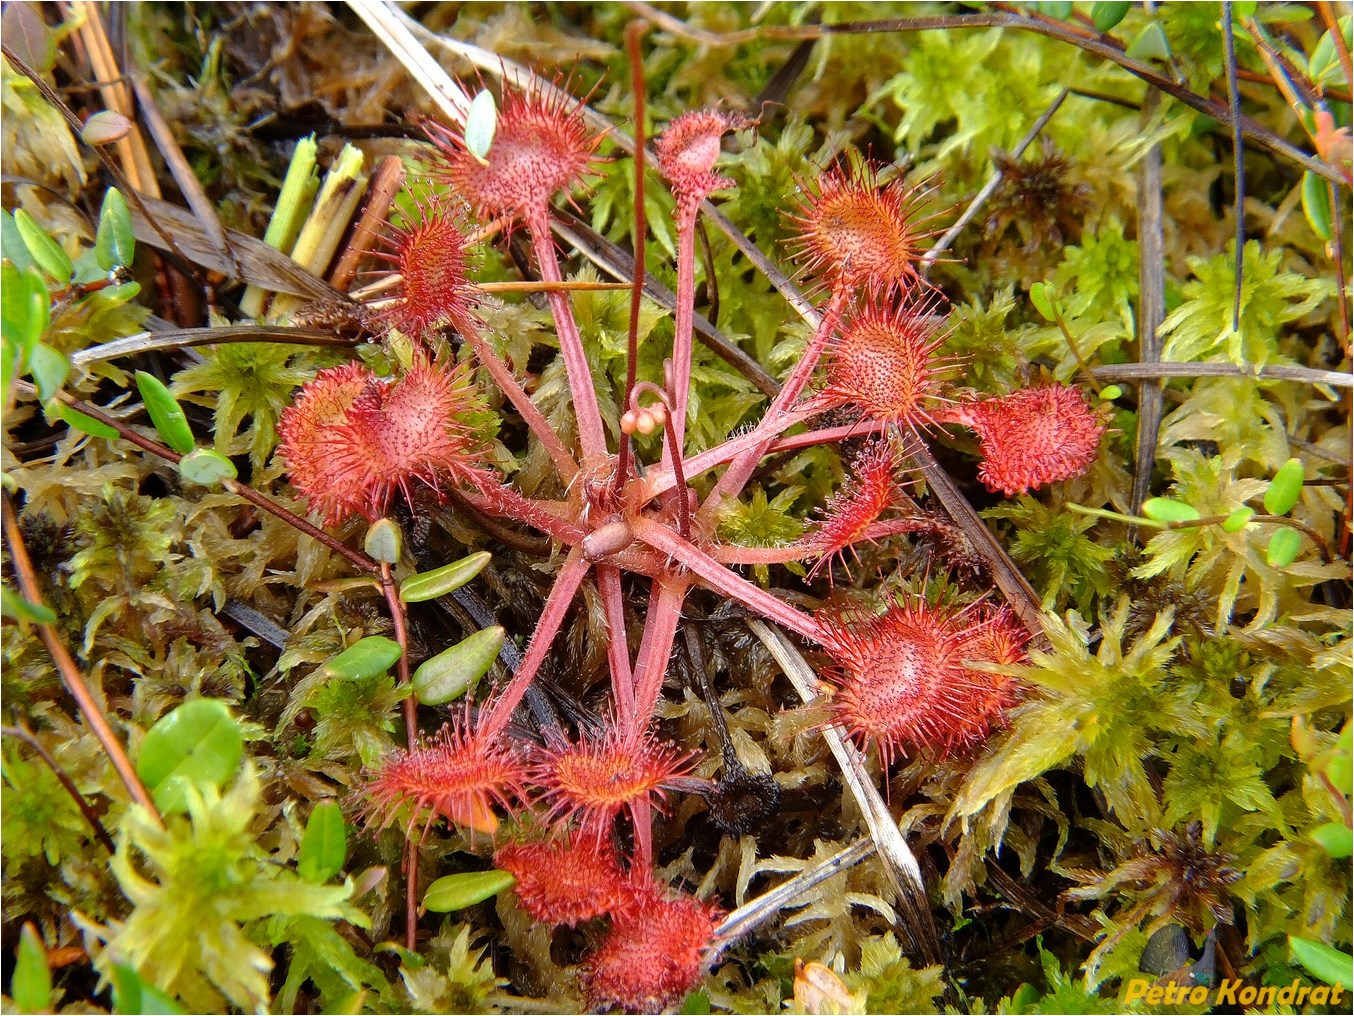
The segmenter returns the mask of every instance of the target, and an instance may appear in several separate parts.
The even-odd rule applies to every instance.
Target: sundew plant
[[[4,795],[5,1004],[20,1012],[1097,1012],[1287,1004],[1340,1012],[1351,984],[1350,335],[1350,20],[1331,4],[937,4],[253,5],[43,6],[18,0],[3,9]]]

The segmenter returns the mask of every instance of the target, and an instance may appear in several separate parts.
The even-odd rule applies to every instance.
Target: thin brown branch
[[[36,627],[66,690],[73,697],[86,724],[100,742],[115,771],[135,802],[143,806],[158,824],[163,824],[159,811],[117,738],[55,627],[51,624],[37,623]],[[22,536],[16,512],[7,490],[3,496],[3,528],[20,594],[31,603],[43,604],[42,591]]]
[[[48,767],[77,806],[86,820],[90,825],[96,837],[110,854],[116,853],[116,846],[93,807],[79,790],[70,776],[29,728],[20,721],[14,726],[0,726],[0,734],[14,737],[27,743]]]
[[[1346,388],[1354,387],[1354,374],[1342,372],[1286,365],[1245,366],[1228,363],[1186,363],[1167,361],[1106,365],[1094,368],[1094,375],[1102,381],[1113,382],[1163,378],[1244,377],[1260,380],[1287,380]]]
[[[394,581],[390,564],[384,561],[379,564],[382,591],[391,614],[395,638],[401,650],[397,666],[399,687],[409,690],[410,676],[407,623],[404,604]],[[411,837],[406,844],[405,871],[405,909],[406,913],[405,946],[412,951],[417,946],[417,912],[418,842]],[[417,723],[416,702],[411,693],[401,702],[406,734],[406,746],[412,753],[417,747]]]
[[[667,31],[706,46],[723,48],[760,40],[800,40],[852,34],[972,29],[997,27],[1032,32],[1063,41],[1115,63],[1129,73],[1230,129],[1233,120],[1226,105],[1199,94],[1161,75],[1148,66],[1127,56],[1123,50],[1061,22],[1000,10],[953,15],[787,26],[768,25],[722,34],[693,29],[650,4],[628,0],[625,6]],[[1285,158],[1337,184],[1348,184],[1334,167],[1302,151],[1249,117],[1240,117],[1241,131],[1266,150]]]
[[[235,325],[212,328],[172,329],[154,332],[144,332],[98,344],[70,354],[70,363],[77,369],[96,363],[163,350],[229,343],[254,342],[316,346],[355,346],[358,340],[315,329],[271,325]]]

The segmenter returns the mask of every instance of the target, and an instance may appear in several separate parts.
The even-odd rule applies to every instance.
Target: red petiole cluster
[[[586,985],[597,1003],[639,1008],[666,1005],[693,986],[715,926],[715,911],[691,898],[674,897],[652,880],[652,812],[666,794],[687,784],[684,759],[654,738],[653,721],[688,591],[703,585],[820,646],[835,662],[833,716],[860,744],[877,746],[884,761],[902,752],[948,753],[980,742],[1014,696],[1009,680],[969,664],[1018,662],[1026,638],[1003,607],[943,608],[905,599],[863,616],[807,612],[753,585],[734,569],[740,564],[807,559],[823,570],[860,543],[927,525],[900,514],[899,455],[888,435],[957,422],[978,431],[985,458],[980,477],[1006,494],[1078,474],[1094,460],[1103,423],[1078,392],[1057,385],[981,402],[950,402],[945,384],[957,366],[936,356],[943,339],[940,301],[917,272],[926,232],[916,213],[925,194],[868,166],[830,169],[805,191],[795,217],[802,260],[826,297],[808,347],[757,426],[713,448],[687,455],[685,445],[695,291],[694,233],[700,202],[733,182],[714,173],[723,135],[752,125],[738,114],[702,110],[673,120],[656,145],[658,166],[677,199],[678,279],[675,342],[664,385],[635,384],[618,425],[623,434],[665,432],[663,459],[638,475],[632,453],[614,455],[567,292],[551,289],[549,298],[577,420],[577,446],[553,429],[482,335],[465,272],[468,234],[451,202],[420,199],[414,224],[394,231],[390,256],[403,280],[402,296],[375,319],[420,341],[447,327],[462,337],[552,458],[568,497],[553,502],[529,498],[495,475],[462,417],[475,400],[466,376],[419,353],[400,381],[385,383],[356,365],[323,372],[303,391],[282,422],[283,452],[294,484],[329,523],[359,511],[374,520],[414,478],[437,491],[452,487],[483,512],[537,528],[567,549],[521,663],[509,682],[471,712],[467,707],[433,742],[398,753],[367,781],[368,814],[383,825],[408,806],[410,833],[421,816],[493,833],[501,808],[534,808],[554,839],[499,847],[497,863],[518,876],[517,891],[530,914],[556,925],[606,914],[614,923],[587,967]],[[550,202],[585,175],[599,143],[576,106],[529,91],[505,95],[488,160],[473,157],[453,129],[433,127],[434,175],[482,217],[508,217],[525,225],[539,274],[548,284],[563,279],[550,228]],[[853,475],[796,545],[761,549],[722,546],[715,533],[722,506],[740,495],[760,462],[790,428],[826,410],[858,412],[861,432],[882,431],[856,460]],[[605,732],[545,736],[545,747],[514,743],[508,729],[584,582],[593,577],[608,623],[613,711]],[[621,572],[648,577],[649,603],[637,647],[627,639]],[[633,856],[619,861],[613,833],[622,814],[633,832]],[[702,501],[691,482],[721,465],[725,467]],[[822,440],[840,440],[840,427],[824,429]]]

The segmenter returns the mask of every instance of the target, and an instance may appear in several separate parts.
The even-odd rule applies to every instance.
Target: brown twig
[[[97,813],[76,786],[72,779],[30,729],[20,721],[14,726],[0,726],[0,734],[14,737],[23,741],[31,747],[48,767],[79,808],[97,838],[110,854],[116,853],[116,845],[102,823]]]
[[[159,811],[117,738],[56,629],[52,624],[36,623],[39,634],[68,693],[75,699],[77,706],[87,725],[99,741],[118,775],[134,801],[143,806],[158,824],[163,824]],[[19,526],[17,515],[7,490],[3,496],[3,528],[20,594],[32,604],[42,604],[42,592]]]
[[[357,340],[314,329],[269,324],[265,325],[235,325],[212,328],[171,329],[155,332],[144,332],[98,344],[70,354],[69,358],[73,368],[83,368],[92,364],[162,350],[231,343],[254,342],[301,345],[352,347]]]
[[[395,637],[401,651],[397,666],[398,684],[407,691],[410,683],[407,624],[404,604],[394,581],[390,564],[383,561],[380,565],[380,577],[382,590],[391,614]],[[406,913],[405,943],[407,950],[415,950],[417,942],[417,894],[418,842],[410,837],[406,845],[405,869],[406,879],[405,905]],[[417,746],[417,725],[416,702],[412,694],[405,697],[402,704],[408,751],[413,752]]]
[[[1100,381],[1113,382],[1165,378],[1230,377],[1244,377],[1260,380],[1288,380],[1312,384],[1348,388],[1354,387],[1354,374],[1306,367],[1279,365],[1252,366],[1227,363],[1189,363],[1165,361],[1098,366],[1092,370]]]
[[[689,28],[683,21],[639,0],[626,0],[626,6],[664,30],[707,46],[723,48],[760,40],[802,40],[849,34],[973,29],[997,27],[1036,33],[1062,41],[1113,62],[1131,74],[1230,129],[1233,119],[1226,105],[1200,95],[1160,74],[1110,43],[1073,29],[1064,22],[1032,17],[1001,9],[969,14],[786,26],[766,25],[724,34]],[[1249,117],[1241,116],[1241,131],[1271,153],[1281,156],[1337,184],[1347,184],[1334,167],[1302,151]]]

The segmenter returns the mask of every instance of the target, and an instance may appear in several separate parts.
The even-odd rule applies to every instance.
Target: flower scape
[[[1282,45],[1305,50],[1306,82],[1248,98],[1267,244],[1231,241],[1225,213],[1167,187],[1154,239],[1133,215],[1163,152],[1198,144],[1181,90],[1225,116],[1207,86],[1226,92],[1216,14],[1088,11],[1098,33],[1161,32],[1180,62],[1167,113],[1144,101],[1133,49],[1102,67],[1069,22],[994,5],[1003,27],[876,35],[802,35],[820,48],[803,110],[724,72],[679,69],[671,45],[695,62],[697,9],[559,10],[545,30],[523,10],[468,11],[446,43],[476,69],[434,73],[409,18],[388,4],[355,4],[353,19],[257,4],[238,15],[258,41],[220,42],[228,65],[248,63],[252,44],[295,72],[261,76],[282,95],[304,83],[347,128],[365,102],[400,114],[403,133],[367,171],[354,147],[320,176],[314,142],[297,142],[265,243],[233,233],[235,267],[192,230],[171,247],[153,221],[187,214],[162,199],[104,198],[92,240],[64,232],[37,188],[6,190],[6,928],[20,1010],[50,1009],[60,997],[108,1011],[1101,1011],[1130,976],[1334,979],[1349,959],[1348,318],[1340,236],[1350,235],[1334,124],[1307,116],[1332,88],[1347,99],[1348,47],[1304,23]],[[250,283],[226,298],[239,326],[172,316],[175,271],[209,271]],[[68,72],[6,46],[6,94],[66,132],[46,80]],[[1120,96],[1058,99],[1030,159],[1026,128],[1058,93],[1068,54]],[[220,63],[196,84],[157,85],[169,110],[212,92],[244,128]],[[153,246],[166,322],[147,329],[132,278]],[[1259,20],[1244,51],[1251,86],[1289,64]],[[247,151],[220,164],[219,195],[268,193]],[[114,392],[134,354],[143,416],[127,416]],[[6,33],[42,38],[42,14],[6,8]],[[982,95],[919,99],[963,71]],[[144,36],[194,43],[161,14]],[[1087,103],[1104,121],[1054,116],[1063,101]],[[16,127],[7,148],[30,150],[36,128]],[[1144,268],[1150,238],[1169,285]]]

